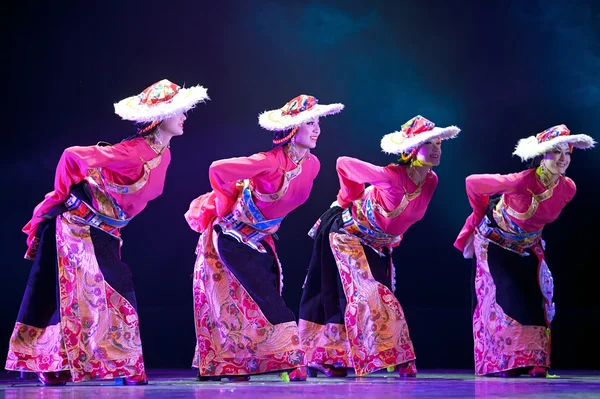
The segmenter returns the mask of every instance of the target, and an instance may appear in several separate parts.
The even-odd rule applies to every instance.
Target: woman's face
[[[440,160],[442,152],[441,147],[441,139],[433,139],[426,142],[420,146],[415,156],[417,160],[418,160],[425,165],[437,166],[440,164]]]
[[[542,162],[547,170],[551,173],[555,175],[564,175],[570,163],[571,159],[571,150],[568,144],[564,143],[561,143],[545,154]]]
[[[168,135],[172,137],[175,136],[181,136],[184,132],[184,123],[187,118],[184,112],[173,116],[169,118],[164,120],[160,125],[160,129],[162,134]]]
[[[312,149],[316,147],[317,140],[320,135],[319,117],[315,117],[299,126],[298,131],[295,135],[293,139],[296,146],[300,148],[308,149]]]

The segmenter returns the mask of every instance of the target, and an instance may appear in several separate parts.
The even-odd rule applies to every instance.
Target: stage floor
[[[37,398],[45,399],[130,398],[203,398],[234,397],[238,399],[297,398],[377,398],[524,398],[600,398],[600,371],[552,371],[556,378],[534,379],[525,376],[514,378],[476,377],[470,371],[450,370],[421,370],[417,378],[401,379],[390,373],[380,372],[365,377],[327,378],[321,376],[302,382],[282,382],[276,374],[253,376],[250,382],[196,382],[194,370],[151,370],[147,373],[151,382],[146,386],[119,386],[113,381],[98,381],[55,387],[44,387],[35,379],[20,379],[19,373],[5,372],[0,378],[0,398],[14,399]]]

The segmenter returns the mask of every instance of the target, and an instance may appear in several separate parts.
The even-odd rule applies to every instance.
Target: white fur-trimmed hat
[[[571,135],[569,129],[563,124],[546,129],[535,136],[530,136],[526,138],[519,140],[513,153],[521,158],[522,162],[544,154],[551,150],[558,145],[564,143],[579,149],[587,149],[593,147],[596,143],[591,136],[581,134]]]
[[[381,147],[384,153],[397,154],[408,153],[426,142],[430,140],[439,138],[443,140],[454,138],[459,134],[460,130],[457,126],[450,126],[442,128],[438,127],[432,122],[420,115],[417,115],[401,126],[401,130],[387,134],[381,139]]]
[[[147,88],[140,94],[123,99],[114,105],[115,113],[123,119],[138,122],[151,122],[163,120],[190,109],[194,108],[198,102],[203,102],[208,99],[207,90],[203,87],[198,85],[188,88],[183,88],[165,79],[155,83]]]
[[[339,113],[345,106],[340,103],[326,105],[318,104],[318,99],[312,96],[302,94],[289,101],[281,108],[264,112],[259,115],[259,125],[266,130],[275,131],[285,131],[297,127],[315,117],[320,117]]]

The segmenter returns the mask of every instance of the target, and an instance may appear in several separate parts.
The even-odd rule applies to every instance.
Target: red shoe
[[[347,372],[346,368],[337,368],[331,365],[327,364],[314,363],[310,363],[308,368],[309,374],[312,378],[317,376],[317,371],[323,373],[326,377],[333,378],[342,378],[347,376]]]
[[[62,386],[66,385],[66,383],[72,381],[70,371],[65,370],[58,372],[44,372],[36,373],[39,380],[44,386]]]
[[[530,377],[535,378],[545,378],[547,375],[547,368],[540,366],[536,366],[532,367],[528,374],[529,374]]]
[[[416,365],[414,360],[398,365],[398,373],[400,377],[416,377],[417,373]]]
[[[295,369],[289,373],[289,377],[290,381],[306,381],[307,379],[307,368],[306,366],[302,366]]]
[[[141,374],[129,377],[124,378],[124,385],[146,385],[148,384],[148,380],[147,376],[145,372]]]

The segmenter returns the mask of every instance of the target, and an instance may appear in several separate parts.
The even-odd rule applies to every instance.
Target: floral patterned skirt
[[[73,382],[95,379],[108,379],[141,375],[144,370],[138,318],[130,268],[120,258],[120,239],[73,219],[70,213],[66,212],[54,218],[44,221],[38,229],[39,244],[18,316],[9,344],[6,369],[33,372],[53,372],[67,370],[71,372]]]
[[[550,324],[554,315],[554,305],[552,301],[553,289],[552,276],[544,258],[544,252],[540,243],[526,250],[527,256],[522,256],[514,252],[503,248],[475,233],[474,242],[474,299],[473,326],[475,369],[476,375],[486,375],[519,368],[537,366],[550,367]]]
[[[299,328],[308,363],[330,364],[336,367],[354,368],[357,375],[364,375],[380,369],[414,360],[415,356],[403,310],[393,292],[394,271],[390,252],[384,248],[384,256],[380,256],[372,249],[362,244],[357,237],[339,232],[343,224],[341,207],[332,207],[322,215],[315,237],[313,252],[301,299]]]
[[[221,233],[218,225],[214,222],[201,236],[198,244],[193,283],[194,315],[197,343],[192,366],[198,369],[201,376],[224,376],[247,375],[289,370],[305,365],[304,354],[300,341],[294,313],[287,307],[281,295],[282,283],[281,267],[276,255],[273,239],[269,236],[261,242],[267,253],[261,253],[229,236]]]

